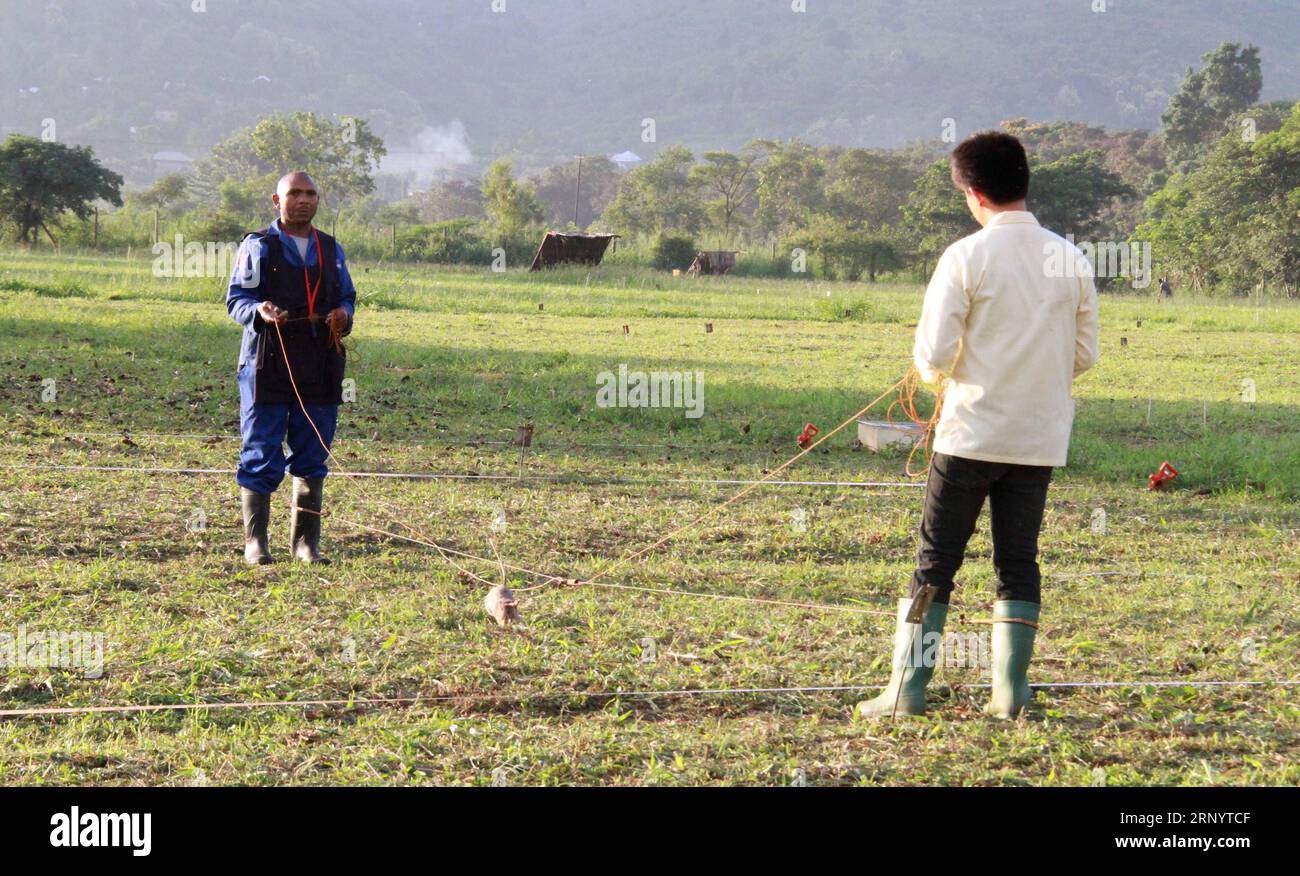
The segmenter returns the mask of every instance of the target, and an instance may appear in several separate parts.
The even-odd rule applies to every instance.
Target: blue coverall
[[[240,426],[242,445],[236,480],[242,486],[263,494],[271,494],[282,482],[286,469],[296,477],[308,479],[323,478],[328,474],[328,455],[297,404],[253,402],[258,346],[263,339],[274,343],[274,327],[265,323],[255,311],[263,299],[259,292],[268,245],[258,235],[250,235],[241,244],[226,298],[229,316],[245,328],[238,363],[238,382],[240,393]],[[338,305],[347,313],[349,327],[354,316],[356,291],[346,265],[343,249],[336,241],[336,263],[340,287]],[[337,421],[337,404],[307,404],[306,409],[327,445],[332,443]],[[279,236],[283,255],[290,267],[302,269],[304,262],[293,239],[281,230],[278,219],[269,227]],[[318,257],[315,239],[310,236],[305,265],[309,269],[317,265]],[[283,451],[287,439],[289,454]]]

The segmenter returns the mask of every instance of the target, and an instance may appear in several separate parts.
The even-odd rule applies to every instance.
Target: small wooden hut
[[[689,267],[687,273],[692,276],[707,275],[723,275],[736,265],[736,256],[743,251],[700,251],[696,256]]]
[[[610,242],[621,236],[614,234],[592,234],[568,232],[547,231],[537,250],[531,267],[532,271],[568,263],[575,263],[589,265],[599,265]]]

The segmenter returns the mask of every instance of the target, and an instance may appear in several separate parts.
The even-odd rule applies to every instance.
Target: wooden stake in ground
[[[522,480],[524,472],[524,465],[528,447],[530,447],[534,432],[534,424],[530,422],[518,427],[511,445],[520,447],[519,474],[519,479]]]

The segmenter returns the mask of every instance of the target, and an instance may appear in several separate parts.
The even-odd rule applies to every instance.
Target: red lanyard
[[[323,276],[323,254],[320,246],[318,234],[314,226],[312,230],[317,249],[318,263],[318,277],[314,289],[310,283],[305,258],[303,267],[304,275],[304,283],[307,297],[310,320],[314,315],[314,306]]]

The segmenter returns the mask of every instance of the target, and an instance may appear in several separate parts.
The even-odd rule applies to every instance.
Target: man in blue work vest
[[[341,248],[333,238],[312,226],[320,199],[314,180],[304,172],[293,172],[280,179],[273,200],[280,217],[267,228],[244,236],[226,299],[229,316],[245,328],[238,363],[242,449],[237,471],[245,533],[245,561],[256,566],[272,562],[268,546],[270,498],[283,479],[286,467],[293,477],[289,548],[295,559],[311,563],[328,563],[319,550],[324,480],[341,397],[346,355],[339,340],[351,332],[356,294]]]

